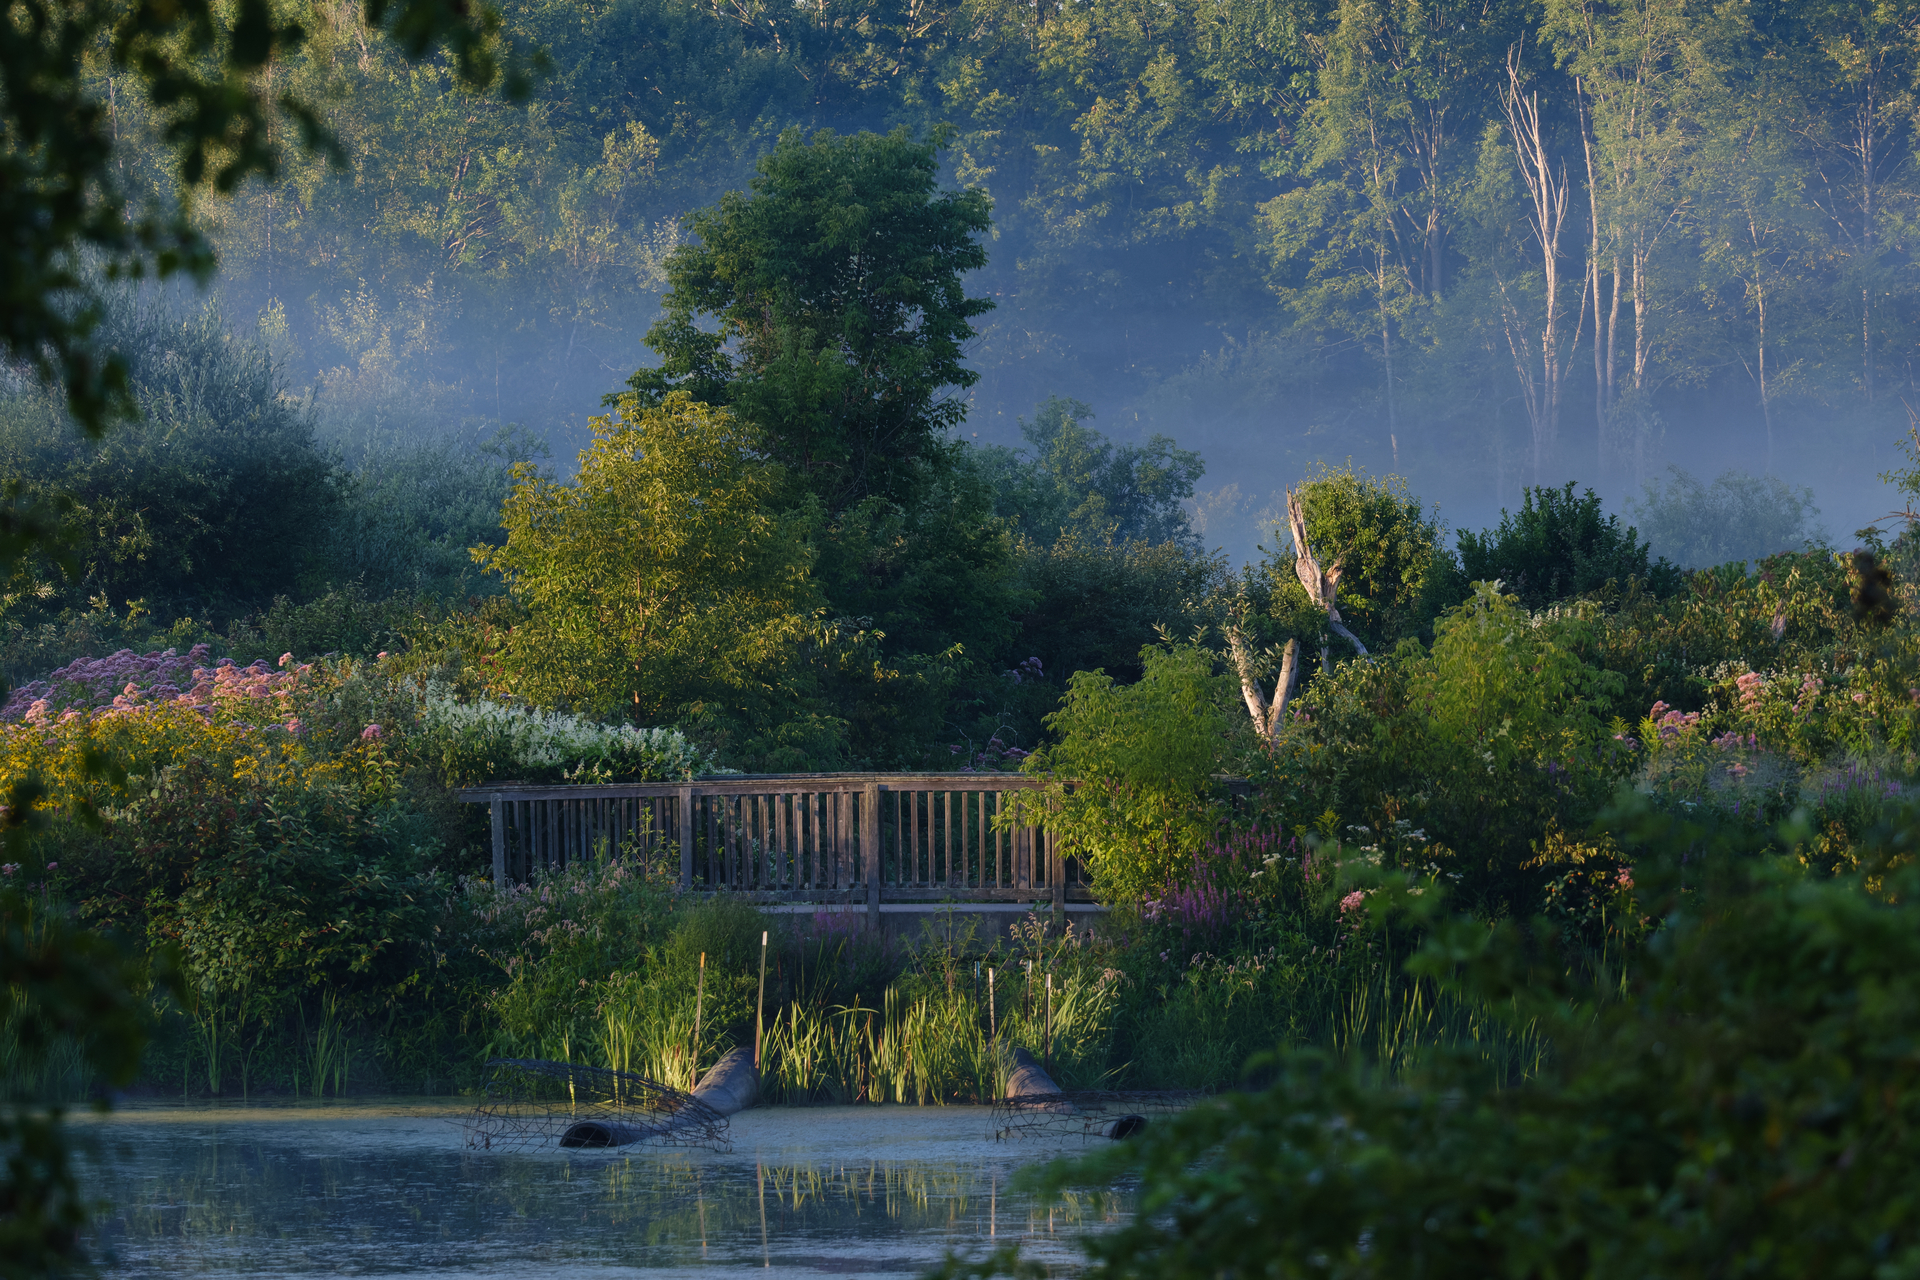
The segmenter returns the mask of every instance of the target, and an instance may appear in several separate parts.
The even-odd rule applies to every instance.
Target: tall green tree
[[[730,193],[688,221],[695,240],[669,258],[664,314],[646,337],[662,363],[636,373],[629,384],[645,399],[657,402],[674,389],[704,403],[727,406],[762,434],[764,446],[802,491],[817,494],[834,515],[872,497],[905,504],[919,495],[950,431],[964,417],[964,405],[948,393],[974,385],[979,375],[962,364],[962,345],[976,334],[971,322],[992,308],[989,300],[967,296],[962,277],[987,261],[980,239],[990,226],[988,197],[978,189],[939,191],[938,156],[950,134],[940,130],[918,142],[904,126],[887,135],[786,132],[760,165],[749,194]]]
[[[1270,233],[1277,291],[1302,327],[1360,339],[1380,363],[1383,404],[1391,446],[1397,459],[1401,428],[1395,364],[1399,346],[1419,341],[1426,313],[1445,293],[1459,266],[1460,202],[1475,161],[1477,143],[1495,112],[1501,67],[1498,55],[1524,27],[1523,9],[1515,4],[1413,4],[1382,0],[1342,0],[1303,38],[1314,62],[1314,92],[1302,105],[1291,161],[1293,183],[1260,209]],[[1412,353],[1402,353],[1402,378]]]

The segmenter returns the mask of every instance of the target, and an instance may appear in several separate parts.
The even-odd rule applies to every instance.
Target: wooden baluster
[[[861,869],[865,876],[869,913],[869,927],[877,933],[880,925],[881,880],[882,876],[880,788],[878,783],[868,783],[860,799],[860,849]]]
[[[677,806],[680,884],[683,891],[691,890],[693,879],[693,796],[691,788],[682,788],[679,793]]]
[[[849,851],[850,834],[847,810],[851,808],[846,792],[835,791],[832,795],[832,818],[830,836],[832,843],[832,881],[830,888],[836,891],[851,883],[850,863],[843,863],[843,859]],[[842,880],[843,865],[848,871],[847,879]]]
[[[954,843],[953,804],[954,792],[947,790],[941,792],[944,837],[946,849],[946,882],[950,888],[959,885],[958,861]],[[964,837],[964,819],[962,825],[962,834]]]
[[[923,883],[922,862],[925,849],[921,820],[921,803],[924,793],[917,789],[906,792],[905,804],[908,816],[907,836],[910,852],[910,883],[917,888]]]
[[[491,798],[489,807],[490,815],[491,845],[493,878],[497,889],[504,890],[507,884],[504,803],[497,794]]]
[[[715,816],[715,807],[719,799],[711,794],[701,798],[702,818],[707,837],[704,850],[704,857],[707,887],[711,889],[720,887],[724,879],[724,869],[716,859],[717,841],[717,826]]]
[[[977,793],[977,814],[975,855],[973,861],[974,880],[977,887],[984,889],[989,883],[986,867],[989,837],[988,814],[988,792],[984,790]]]
[[[997,819],[1004,810],[1005,800],[1005,792],[995,792],[994,797],[994,816],[996,823],[993,834],[993,887],[998,888],[1004,887],[1002,868],[1002,847],[1004,835],[998,828]]]

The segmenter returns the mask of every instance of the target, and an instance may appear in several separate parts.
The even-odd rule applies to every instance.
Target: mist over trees
[[[782,129],[953,126],[950,177],[991,199],[995,230],[971,289],[995,303],[965,355],[978,374],[966,430],[1016,445],[1016,421],[1051,394],[1085,400],[1123,443],[1161,431],[1194,450],[1244,490],[1240,551],[1270,491],[1322,458],[1402,471],[1453,510],[1489,518],[1525,485],[1578,480],[1614,497],[1636,494],[1672,464],[1715,476],[1729,464],[1814,485],[1830,509],[1864,503],[1913,392],[1917,281],[1906,239],[1916,212],[1914,133],[1920,6],[1769,2],[1724,7],[1680,0],[1422,3],[1310,0],[770,5],[611,0],[504,5],[507,34],[553,61],[525,109],[460,89],[450,65],[407,62],[328,3],[301,10],[309,41],[272,73],[336,130],[348,162],[293,155],[278,179],[196,207],[219,248],[230,313],[272,309],[295,384],[320,386],[320,406],[362,404],[374,383],[404,391],[413,421],[479,416],[571,431],[642,362],[672,247],[688,238],[688,213],[741,186]],[[113,97],[123,137],[148,129],[137,92]],[[163,191],[165,166],[153,149],[128,156]]]

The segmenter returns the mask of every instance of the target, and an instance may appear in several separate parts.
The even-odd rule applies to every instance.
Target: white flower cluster
[[[570,781],[604,781],[616,775],[639,775],[654,779],[685,778],[713,770],[711,761],[677,730],[601,724],[572,715],[486,701],[460,703],[442,688],[429,688],[422,699],[421,726],[430,733],[445,734],[463,747],[483,751],[526,771],[562,768]]]

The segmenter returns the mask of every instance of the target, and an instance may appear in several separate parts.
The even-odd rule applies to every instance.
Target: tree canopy
[[[1039,543],[1050,543],[1066,533],[1094,541],[1158,543],[1195,537],[1182,503],[1191,498],[1206,466],[1196,451],[1179,448],[1173,438],[1154,432],[1143,445],[1117,445],[1085,422],[1095,417],[1091,406],[1082,401],[1050,396],[1037,408],[1032,420],[1019,422],[1028,451],[988,445],[977,453],[977,464],[994,488],[996,512],[1011,521],[1018,533]]]
[[[560,483],[524,466],[503,515],[508,538],[502,547],[477,549],[475,558],[504,577],[528,616],[508,637],[498,657],[516,693],[540,703],[651,722],[748,712],[763,726],[790,722],[821,598],[809,574],[812,559],[804,519],[775,512],[767,505],[782,481],[779,467],[759,454],[756,436],[725,409],[701,405],[677,390],[651,406],[629,395],[613,416],[594,419],[595,436],[572,483]]]
[[[972,386],[979,375],[962,364],[962,344],[976,335],[970,321],[991,309],[991,301],[966,296],[961,277],[987,261],[979,239],[990,228],[989,201],[980,190],[938,191],[938,155],[948,130],[916,142],[904,126],[885,135],[786,132],[760,163],[749,194],[729,193],[688,221],[697,242],[681,246],[667,260],[664,314],[646,336],[662,363],[631,378],[634,390],[654,400],[677,388],[706,403],[728,406],[762,434],[765,450],[836,513],[869,497],[909,501],[921,487],[923,465],[964,415],[964,405],[943,393]]]

